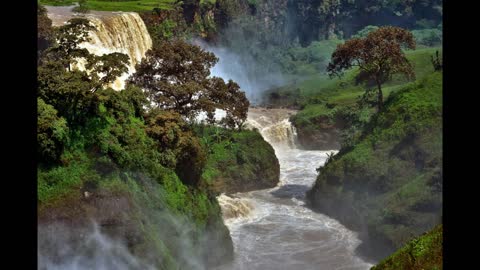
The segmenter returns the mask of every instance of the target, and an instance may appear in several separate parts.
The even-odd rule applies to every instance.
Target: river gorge
[[[230,231],[234,243],[235,257],[234,263],[217,269],[353,269],[369,269],[372,265],[357,257],[354,251],[360,242],[355,233],[349,230],[337,221],[327,216],[313,211],[305,205],[305,194],[314,182],[317,174],[315,169],[326,162],[328,155],[338,151],[315,151],[301,150],[295,147],[295,132],[288,119],[293,111],[281,109],[249,109],[248,125],[258,128],[262,135],[274,148],[280,163],[280,182],[276,188],[234,194],[229,197],[222,194],[219,199],[224,215],[224,219]]]
[[[251,107],[248,113],[247,127],[257,129],[268,143],[272,145],[280,164],[280,177],[278,185],[274,188],[227,195],[223,194],[217,197],[222,210],[224,221],[228,228],[233,241],[234,253],[234,260],[214,269],[219,270],[236,269],[250,269],[280,270],[284,269],[359,270],[369,269],[372,265],[356,255],[355,250],[360,243],[356,233],[348,229],[336,220],[308,208],[305,195],[314,183],[317,175],[316,169],[326,163],[330,155],[335,154],[339,149],[325,151],[301,150],[296,146],[297,134],[289,119],[296,112],[292,110],[255,108]],[[92,40],[82,46],[94,54],[121,52],[130,56],[129,72],[115,81],[112,86],[116,90],[123,89],[127,77],[135,71],[135,66],[152,46],[152,41],[141,18],[135,13],[127,13],[93,12],[88,16],[98,29],[92,33]],[[72,15],[66,8],[48,7],[49,15],[56,26],[62,24]],[[239,82],[241,88],[243,82]]]

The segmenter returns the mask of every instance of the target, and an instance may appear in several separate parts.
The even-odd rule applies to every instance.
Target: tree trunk
[[[379,111],[383,110],[383,95],[381,87],[381,84],[378,80],[377,82],[378,92],[378,111],[381,112]]]

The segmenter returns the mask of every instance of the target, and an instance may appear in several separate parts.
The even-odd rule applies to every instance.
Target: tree
[[[127,73],[128,71],[129,56],[125,54],[121,53],[113,53],[109,54],[104,54],[100,56],[90,56],[90,60],[86,67],[93,76],[96,76],[95,79],[98,80],[99,84],[93,91],[95,91],[99,88],[107,85],[115,81],[117,77],[120,77],[123,73]],[[100,73],[101,77],[97,77]]]
[[[155,140],[159,151],[162,155],[161,161],[162,165],[175,169],[176,173],[185,184],[196,185],[199,180],[206,162],[206,154],[200,144],[198,137],[194,136],[186,123],[177,112],[166,111],[155,109],[146,114],[146,131],[149,136]]]
[[[96,110],[98,104],[97,99],[92,90],[97,87],[97,83],[93,82],[85,71],[81,71],[77,70],[67,71],[62,63],[54,61],[48,61],[38,67],[38,96],[47,103],[53,106],[58,112],[59,116],[64,117],[71,126],[80,125]]]
[[[64,118],[58,116],[54,107],[46,103],[41,98],[37,98],[37,152],[40,161],[47,163],[56,162],[58,161],[65,145],[68,139],[68,129],[67,124]]]
[[[181,40],[175,40],[158,43],[146,53],[145,58],[136,67],[136,73],[131,76],[128,81],[146,90],[150,99],[162,109],[175,111],[187,119],[193,119],[201,112],[206,112],[209,121],[214,123],[214,113],[216,109],[222,109],[226,111],[228,116],[235,119],[235,123],[240,123],[246,119],[249,102],[237,84],[231,81],[226,83],[220,78],[210,76],[210,70],[218,60],[213,53],[207,52],[198,47]]]
[[[338,45],[327,68],[328,73],[331,77],[336,75],[341,76],[345,70],[349,69],[356,66],[360,68],[360,72],[358,76],[362,81],[373,80],[377,86],[378,92],[377,98],[379,111],[383,109],[383,95],[381,86],[395,74],[399,73],[405,75],[409,80],[415,77],[412,65],[405,56],[401,48],[415,49],[415,40],[411,32],[401,28],[388,26],[383,27],[371,32],[364,38],[354,38],[347,41],[343,44]]]
[[[53,41],[53,34],[52,21],[48,18],[47,13],[47,11],[45,7],[39,4],[37,10],[37,34],[38,32],[37,41],[37,50],[39,54],[50,46]]]
[[[128,72],[129,56],[125,54],[119,53],[104,54],[99,56],[92,54],[86,49],[79,46],[83,43],[90,41],[90,32],[96,29],[86,18],[73,18],[68,21],[68,23],[55,29],[54,38],[58,41],[49,48],[43,58],[43,62],[57,62],[62,64],[68,71],[72,71],[72,65],[79,62],[81,58],[85,62],[84,66],[93,85],[90,91],[94,92],[100,88],[106,86],[124,73]]]
[[[433,66],[435,71],[439,71],[442,70],[443,66],[443,65],[439,57],[439,52],[437,49],[436,54],[436,58],[433,57],[435,56],[431,56],[431,62]]]
[[[79,58],[84,58],[90,61],[91,55],[87,49],[79,47],[81,43],[90,41],[89,32],[95,30],[95,27],[90,23],[88,19],[82,18],[73,18],[68,21],[68,23],[57,28],[56,27],[55,36],[57,43],[49,49],[50,54],[48,56],[54,58],[51,60],[62,62],[68,70],[71,70],[71,64],[77,62]]]
[[[79,47],[82,43],[90,41],[90,31],[96,30],[95,26],[91,24],[89,20],[84,18],[71,18],[66,25],[61,26],[56,29],[55,36],[57,43],[48,50],[47,60],[57,61],[62,63],[69,71],[72,69],[72,64],[78,63],[80,58],[85,60],[85,67],[92,79],[99,83],[91,91],[95,91],[102,86],[106,86],[124,73],[128,72],[129,56],[125,54],[119,53],[104,54],[100,56],[91,54],[87,49]]]

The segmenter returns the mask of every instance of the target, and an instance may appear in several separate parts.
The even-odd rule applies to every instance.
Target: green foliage
[[[101,0],[87,0],[85,5],[87,10],[112,11],[126,11],[124,12],[133,11],[139,12],[144,11],[150,11],[154,8],[167,9],[173,9],[175,0],[127,0],[123,1],[121,0],[117,1]],[[40,0],[39,2],[44,5],[61,6],[66,6],[71,5],[75,2],[79,2],[72,0]]]
[[[346,127],[353,127],[349,130],[344,130],[341,141],[345,147],[353,142],[353,138],[357,137],[361,128],[350,125],[358,119],[365,124],[373,112],[373,109],[367,109],[359,108],[357,104],[358,99],[364,95],[365,91],[364,85],[356,85],[355,80],[358,70],[353,69],[345,73],[344,77],[331,79],[327,76],[323,74],[319,74],[309,77],[302,81],[266,92],[266,105],[278,105],[297,108],[301,110],[291,118],[292,122],[295,126],[300,136],[303,134],[311,134],[324,133],[337,127],[343,130]],[[433,72],[431,57],[438,48],[426,48],[413,51],[406,51],[406,57],[414,65],[414,69],[417,79],[421,79]],[[402,76],[394,76],[391,81],[386,83],[383,89],[386,98],[391,93],[397,90],[408,81]],[[373,90],[371,94],[375,93]]]
[[[414,36],[417,43],[418,44],[431,47],[432,46],[437,46],[442,44],[443,40],[443,34],[441,29],[431,28],[429,29],[413,30],[412,33]]]
[[[202,175],[203,180],[212,190],[219,193],[224,192],[229,193],[246,191],[276,186],[279,175],[279,164],[273,149],[262,137],[257,131],[246,130],[239,132],[234,132],[230,130],[217,127],[207,126],[202,125],[195,128],[196,134],[202,138],[202,143],[209,153],[205,169]]]
[[[57,112],[54,107],[45,103],[41,98],[37,98],[37,112],[38,116],[37,129],[37,138],[38,148],[37,152],[41,160],[44,160],[48,162],[54,162],[58,160],[68,139],[68,129],[65,118],[58,117]]]
[[[387,246],[378,251],[386,256],[385,252],[397,248],[411,238],[439,223],[441,215],[442,195],[442,73],[435,72],[414,83],[408,84],[391,94],[385,104],[385,111],[371,116],[371,120],[364,124],[353,144],[342,148],[333,161],[321,169],[315,185],[307,195],[316,208],[339,219],[350,227],[357,228],[365,225],[375,244],[382,243]]]
[[[177,39],[170,41],[166,41],[155,44],[152,50],[148,51],[144,59],[136,68],[136,73],[130,77],[129,82],[143,88],[158,108],[175,111],[185,119],[192,120],[201,112],[206,112],[208,122],[213,124],[215,109],[223,109],[226,113],[226,121],[225,126],[232,128],[241,127],[247,116],[249,102],[244,93],[236,83],[230,80],[226,83],[223,79],[210,76],[210,69],[218,60],[213,53],[208,52],[197,46],[189,44],[182,40]]]
[[[372,25],[368,25],[363,28],[364,29],[359,30],[356,34],[351,37],[354,38],[365,38],[369,33],[378,29],[380,27]]]
[[[415,24],[416,24],[419,29],[425,29],[434,28],[435,26],[436,25],[434,20],[422,19],[418,20],[417,20]]]
[[[443,226],[440,224],[428,232],[410,241],[403,247],[387,258],[383,260],[375,266],[370,269],[372,270],[390,270],[413,269],[420,269],[439,270],[443,269]]]
[[[47,13],[47,11],[45,7],[39,4],[37,8],[37,49],[39,54],[43,51],[50,46],[53,41],[53,34],[52,21],[48,18]]]

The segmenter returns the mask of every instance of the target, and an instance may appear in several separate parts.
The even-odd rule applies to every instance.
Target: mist
[[[200,227],[187,215],[173,212],[168,209],[164,200],[166,192],[158,183],[145,177],[141,181],[142,187],[157,207],[148,207],[142,203],[131,206],[122,205],[120,210],[115,210],[126,213],[121,217],[112,219],[110,207],[119,207],[114,198],[108,198],[109,202],[102,201],[94,206],[100,208],[95,210],[81,222],[82,217],[78,220],[55,221],[38,225],[37,245],[38,269],[58,270],[63,269],[70,270],[93,269],[107,270],[142,269],[146,270],[164,268],[203,270],[207,269],[212,262],[217,263],[218,256],[228,257],[223,254],[229,250],[224,246],[222,230],[211,224],[204,228]],[[137,211],[134,217],[129,215],[132,207]],[[149,245],[154,243],[162,245],[160,253],[157,246]],[[169,257],[174,260],[164,260]]]
[[[88,228],[79,228],[75,229],[62,223],[57,223],[38,227],[38,269],[49,269],[53,270],[60,269],[70,270],[83,269],[119,270],[126,269],[155,269],[152,265],[146,264],[129,252],[125,244],[118,240],[113,239],[100,231],[99,226],[94,220]]]
[[[245,93],[251,104],[252,105],[258,105],[262,100],[262,93],[270,89],[284,85],[286,81],[280,71],[278,70],[271,71],[272,67],[268,68],[261,64],[247,49],[239,51],[235,51],[227,47],[211,45],[199,40],[195,40],[194,44],[199,46],[206,50],[215,54],[219,59],[218,63],[211,69],[211,76],[219,77],[225,80],[232,80],[236,82]]]

